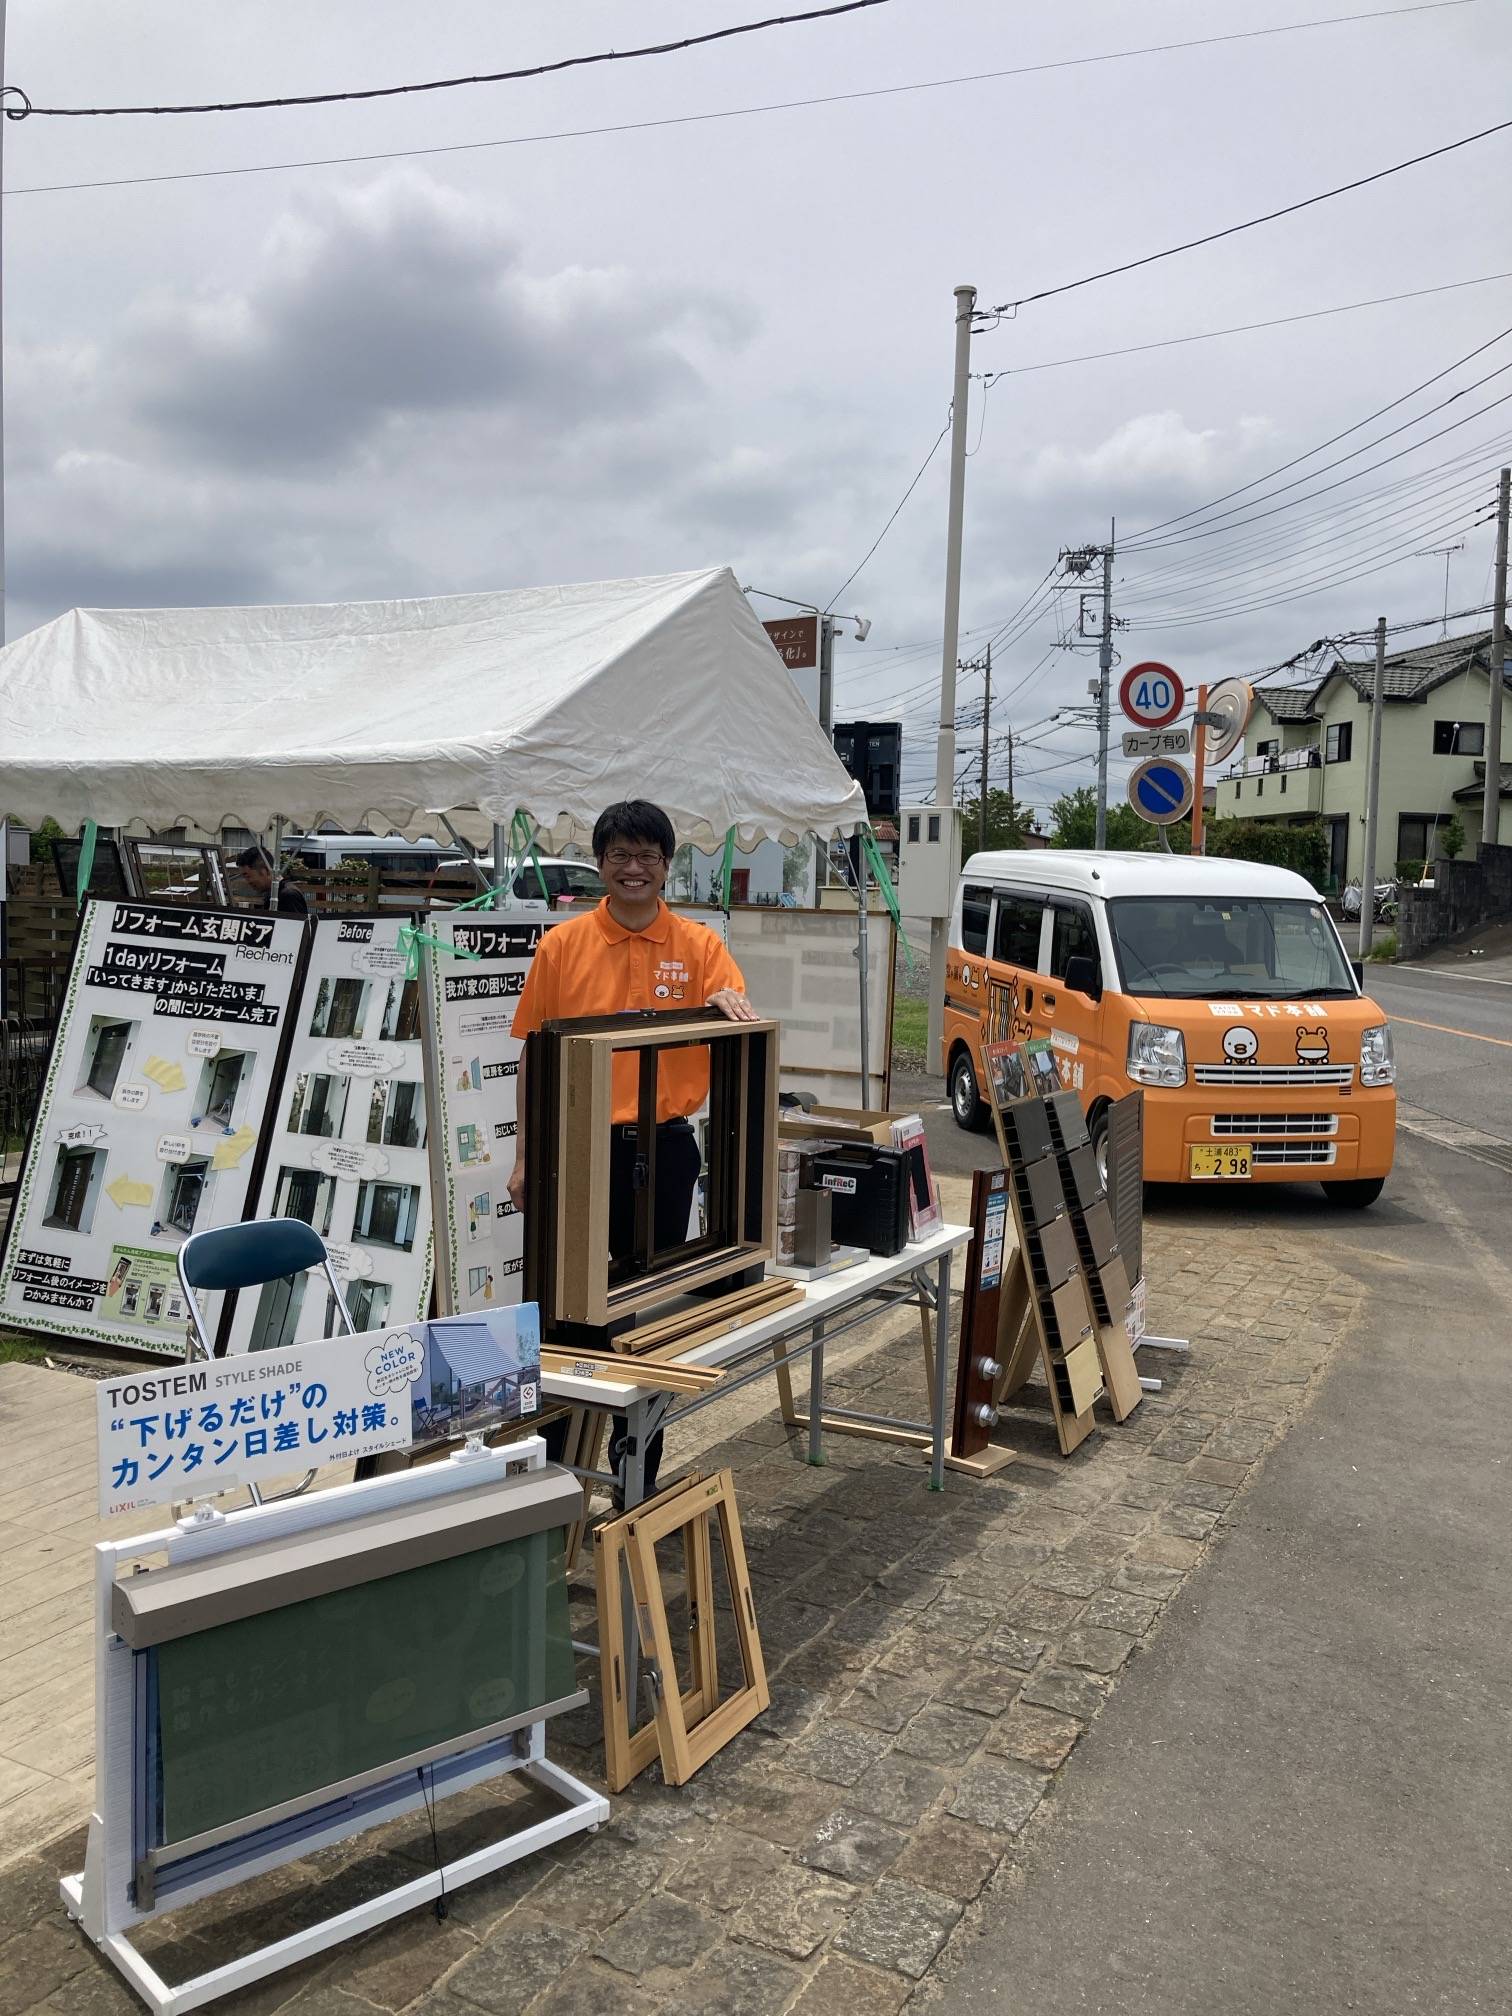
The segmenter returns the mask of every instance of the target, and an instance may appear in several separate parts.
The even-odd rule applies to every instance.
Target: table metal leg
[[[825,1461],[822,1443],[823,1428],[824,1322],[817,1322],[811,1327],[814,1346],[810,1356],[809,1435],[808,1462],[819,1467]]]
[[[949,1349],[951,1324],[950,1307],[951,1255],[947,1251],[938,1262],[932,1390],[930,1400],[932,1446],[930,1488],[938,1491],[944,1489],[945,1421]]]

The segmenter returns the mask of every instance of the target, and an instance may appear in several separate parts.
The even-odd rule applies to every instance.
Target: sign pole
[[[1208,707],[1208,686],[1204,683],[1198,688],[1194,744],[1194,790],[1191,820],[1191,836],[1190,851],[1193,856],[1200,856],[1204,850],[1204,827],[1203,804],[1205,781],[1205,761],[1207,732],[1205,719]]]

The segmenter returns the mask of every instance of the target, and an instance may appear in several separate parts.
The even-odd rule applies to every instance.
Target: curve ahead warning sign
[[[1124,715],[1139,728],[1155,729],[1167,726],[1183,711],[1185,692],[1182,680],[1170,667],[1156,661],[1147,661],[1135,665],[1123,675],[1119,689],[1119,704]]]
[[[1129,779],[1128,800],[1134,810],[1149,823],[1164,825],[1180,820],[1190,811],[1193,798],[1193,778],[1185,765],[1168,758],[1152,758],[1138,765]]]

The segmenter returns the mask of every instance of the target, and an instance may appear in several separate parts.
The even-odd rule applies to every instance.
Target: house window
[[[1484,754],[1484,724],[1480,722],[1463,722],[1437,719],[1433,726],[1433,754],[1439,755],[1480,756]]]
[[[1436,815],[1404,815],[1398,818],[1397,861],[1424,862],[1431,857],[1436,827],[1440,824]]]
[[[907,821],[907,839],[910,844],[916,844],[920,841],[921,827],[921,820],[918,814],[910,814]]]
[[[940,839],[941,822],[939,814],[930,814],[927,818],[927,839],[930,844],[937,844]]]
[[[1256,756],[1264,760],[1273,760],[1279,757],[1280,751],[1280,743],[1278,738],[1271,738],[1257,743],[1255,752]]]
[[[990,888],[980,885],[968,885],[963,889],[962,906],[962,950],[978,956],[986,955],[991,897]]]
[[[1345,762],[1351,760],[1352,746],[1352,723],[1345,722],[1329,725],[1326,730],[1325,741],[1325,762],[1329,764]]]

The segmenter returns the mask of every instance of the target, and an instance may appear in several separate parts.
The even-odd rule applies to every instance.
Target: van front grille
[[[1335,1143],[1328,1141],[1276,1141],[1255,1143],[1252,1159],[1256,1166],[1326,1166],[1335,1163],[1337,1151]]]
[[[1261,1086],[1268,1087],[1347,1087],[1353,1084],[1356,1067],[1352,1064],[1331,1064],[1279,1066],[1226,1064],[1197,1064],[1194,1069],[1194,1081],[1200,1086],[1225,1087]]]
[[[1211,1119],[1211,1132],[1214,1137],[1255,1138],[1269,1136],[1332,1136],[1338,1133],[1339,1120],[1337,1115],[1324,1113],[1302,1114],[1266,1114],[1250,1112],[1213,1115]]]

